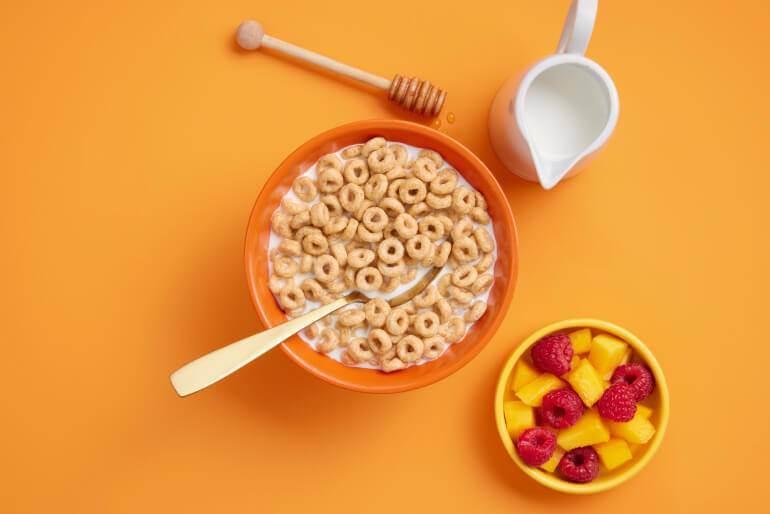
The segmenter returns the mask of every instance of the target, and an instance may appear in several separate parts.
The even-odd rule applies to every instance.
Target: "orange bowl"
[[[428,385],[448,376],[470,361],[488,342],[502,322],[511,301],[516,281],[518,257],[516,226],[509,204],[498,182],[483,162],[464,146],[446,135],[422,125],[398,120],[367,120],[340,126],[316,136],[291,153],[271,175],[257,198],[248,223],[245,245],[245,263],[248,287],[252,301],[260,318],[268,328],[287,320],[268,288],[268,248],[271,216],[296,178],[311,166],[322,156],[353,144],[362,143],[375,136],[382,136],[389,140],[435,150],[473,186],[486,197],[497,243],[498,256],[494,271],[495,280],[490,291],[487,313],[472,328],[461,342],[454,344],[437,360],[390,374],[370,369],[348,367],[316,351],[298,336],[292,337],[281,346],[284,352],[299,365],[314,375],[332,384],[352,390],[373,393],[391,393],[407,391]]]

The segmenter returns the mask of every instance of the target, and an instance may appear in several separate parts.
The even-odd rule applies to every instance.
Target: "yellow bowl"
[[[590,494],[605,491],[617,486],[634,476],[650,461],[660,445],[665,433],[670,413],[669,394],[663,371],[652,353],[640,339],[628,331],[609,322],[592,319],[570,319],[551,324],[532,334],[514,351],[505,364],[498,380],[495,397],[495,417],[499,435],[506,450],[515,463],[528,475],[538,482],[550,488],[561,492],[573,494]],[[573,483],[562,479],[557,475],[525,464],[517,453],[511,437],[508,433],[504,417],[503,404],[512,394],[509,387],[512,371],[516,363],[532,345],[546,335],[564,330],[575,329],[583,327],[613,335],[625,341],[632,347],[638,358],[642,359],[652,372],[656,383],[654,391],[644,403],[653,406],[654,414],[650,418],[657,431],[650,441],[638,449],[632,460],[617,469],[609,471],[602,467],[600,474],[594,481],[584,484]]]

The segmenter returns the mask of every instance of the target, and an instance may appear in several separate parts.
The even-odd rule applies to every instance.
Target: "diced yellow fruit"
[[[569,335],[574,353],[577,354],[587,353],[590,349],[592,340],[591,332],[589,328],[584,328],[570,333]]]
[[[605,373],[602,378],[607,381],[610,380],[617,366],[623,365],[628,363],[632,354],[630,347],[625,353],[623,357],[617,365]]]
[[[559,378],[548,373],[544,373],[516,392],[516,396],[529,406],[538,407],[542,404],[542,398],[549,392],[566,386]]]
[[[581,360],[579,356],[577,355],[573,355],[573,357],[570,363],[570,370],[571,370],[575,369],[580,362]]]
[[[506,401],[503,407],[506,424],[509,433],[514,440],[526,429],[535,426],[534,409],[520,401]]]
[[[596,445],[595,449],[604,465],[608,470],[612,470],[618,467],[628,461],[632,458],[632,453],[626,441],[622,439],[618,439],[612,438],[608,442]]]
[[[645,444],[651,439],[655,432],[655,428],[650,421],[642,416],[641,416],[638,410],[633,419],[627,422],[610,422],[608,425],[612,435],[623,439],[630,443],[639,444]]]
[[[588,359],[601,377],[612,373],[624,358],[628,350],[628,344],[614,337],[604,334],[599,334],[593,338]]]
[[[514,392],[518,392],[522,387],[532,382],[540,374],[529,363],[522,359],[520,359],[517,363],[514,369],[513,376],[511,384],[511,388]]]
[[[540,468],[546,471],[553,473],[558,465],[565,452],[557,447],[554,452],[551,458],[545,463],[540,466]]]
[[[646,419],[649,419],[653,413],[653,411],[650,407],[644,406],[646,405],[637,404],[637,409],[636,414]]]
[[[557,444],[562,448],[567,451],[580,447],[589,446],[606,442],[610,440],[610,433],[596,410],[588,410],[573,426],[559,432],[557,436]]]
[[[594,405],[601,397],[606,387],[605,383],[598,374],[590,362],[586,359],[582,359],[577,365],[565,378],[580,397],[586,406],[590,407]]]
[[[632,455],[636,455],[638,452],[643,446],[638,444],[629,443],[628,445],[629,447],[630,452],[631,450]]]

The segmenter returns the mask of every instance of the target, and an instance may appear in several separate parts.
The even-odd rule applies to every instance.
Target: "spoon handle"
[[[228,376],[289,338],[310,325],[355,300],[348,297],[343,297],[296,318],[259,333],[248,337],[202,356],[177,370],[171,376],[171,382],[178,395],[183,397],[196,392]]]

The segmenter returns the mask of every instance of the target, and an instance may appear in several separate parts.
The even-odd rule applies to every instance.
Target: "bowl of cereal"
[[[669,418],[669,393],[662,369],[649,348],[635,335],[612,323],[591,319],[574,319],[554,323],[539,330],[526,339],[508,359],[499,378],[495,398],[495,416],[499,435],[512,460],[528,475],[545,486],[563,492],[575,494],[597,493],[617,486],[634,476],[650,461],[662,442]]]
[[[371,300],[344,308],[286,341],[281,348],[298,365],[327,382],[351,390],[374,393],[402,392],[431,384],[455,372],[481,351],[500,325],[511,301],[517,274],[517,237],[514,219],[506,197],[492,173],[470,150],[446,135],[419,124],[396,120],[368,120],[340,126],[314,137],[290,154],[268,179],[256,201],[248,223],[245,246],[245,261],[249,293],[260,318],[268,328],[358,290]],[[440,269],[439,276],[418,295],[404,305],[390,306],[388,299],[409,289],[431,270]]]

